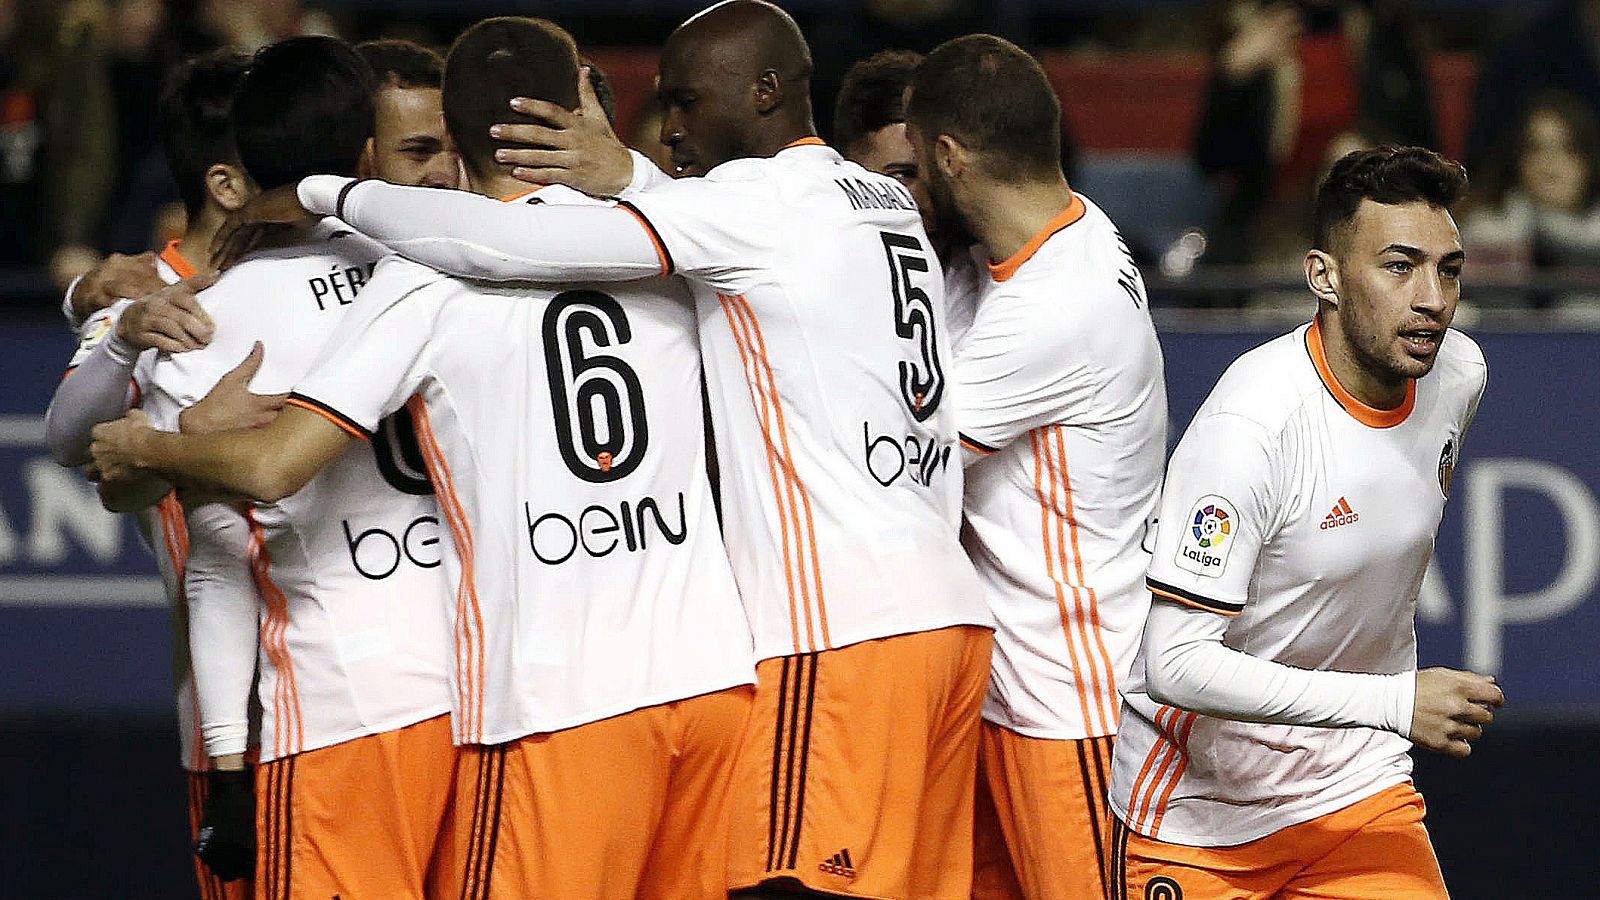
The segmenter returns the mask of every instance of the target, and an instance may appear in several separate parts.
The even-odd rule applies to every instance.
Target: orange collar
[[[1070,203],[1063,211],[1053,218],[1020,249],[1009,258],[1000,263],[990,263],[989,270],[994,282],[1004,282],[1014,276],[1023,264],[1027,262],[1050,237],[1081,219],[1086,214],[1086,207],[1080,197],[1074,193]]]
[[[1416,395],[1416,379],[1409,379],[1405,397],[1400,405],[1392,409],[1381,409],[1367,405],[1352,394],[1338,381],[1327,360],[1318,316],[1307,331],[1306,344],[1318,376],[1337,402],[1356,420],[1369,427],[1382,429],[1396,426],[1405,421],[1414,407]]]
[[[540,191],[550,185],[537,185],[505,197],[500,198],[501,202],[506,203],[512,203],[525,198]]]
[[[819,137],[815,136],[807,136],[795,140],[785,145],[782,149],[788,149],[801,146],[826,146],[826,142]]]
[[[175,239],[168,242],[159,255],[160,259],[168,264],[180,278],[188,278],[197,274],[197,270],[182,256],[178,249],[180,241]]]

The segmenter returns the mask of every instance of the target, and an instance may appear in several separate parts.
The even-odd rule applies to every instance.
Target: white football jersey
[[[1162,358],[1140,276],[1114,224],[1092,203],[1078,197],[1012,259],[988,268],[972,325],[956,350],[952,396],[967,457],[964,542],[984,583],[996,624],[992,677],[983,717],[1032,738],[1073,739],[1116,734],[1121,688],[1134,660],[1150,600],[1143,581],[1150,557],[1143,544],[1157,504],[1165,452],[1167,410]]]
[[[695,314],[685,286],[673,277],[595,286],[465,282],[393,256],[380,265],[363,303],[289,402],[319,412],[353,433],[368,436],[380,419],[408,407],[417,425],[419,461],[432,471],[453,543],[446,564],[455,587],[455,733],[460,742],[495,744],[755,681],[751,636],[722,543],[707,475]],[[599,203],[561,187],[545,187],[528,202]]]
[[[1320,327],[1313,323],[1248,352],[1230,367],[1192,421],[1170,462],[1147,584],[1159,602],[1177,602],[1229,617],[1224,645],[1259,658],[1308,670],[1393,674],[1416,670],[1415,603],[1434,542],[1463,436],[1486,384],[1486,366],[1478,346],[1461,332],[1449,331],[1430,374],[1413,382],[1404,404],[1388,412],[1363,405],[1336,381],[1323,356]],[[1364,727],[1330,728],[1250,723],[1213,718],[1154,703],[1145,691],[1141,658],[1124,693],[1123,725],[1115,750],[1110,802],[1130,829],[1164,841],[1197,846],[1236,846],[1341,808],[1410,778],[1409,741],[1394,733]]]
[[[405,726],[449,711],[450,624],[437,508],[427,480],[365,444],[350,447],[299,491],[278,503],[246,506],[253,539],[254,584],[261,597],[259,696],[263,712],[260,758],[265,761]],[[216,326],[214,342],[201,350],[156,356],[143,403],[157,429],[176,430],[178,412],[198,401],[260,341],[265,345],[264,363],[249,386],[254,393],[285,393],[304,376],[386,251],[332,219],[313,227],[305,243],[250,254],[198,297]],[[399,419],[388,427],[406,432],[408,423]]]
[[[761,658],[818,651],[878,638],[963,624],[991,625],[973,569],[958,541],[962,479],[954,416],[947,396],[950,359],[940,272],[910,195],[899,183],[847,161],[818,139],[805,138],[769,158],[743,158],[719,165],[705,177],[660,183],[628,198],[658,237],[666,263],[688,280],[695,298],[720,465],[725,539]]]
[[[174,681],[181,764],[189,771],[206,771],[210,766],[201,738],[198,707],[188,656],[188,618],[183,583],[189,552],[189,539],[182,508],[174,494],[168,494],[157,505],[133,512],[139,534],[154,554],[174,631]],[[78,330],[78,345],[68,367],[69,374],[109,335],[132,300],[126,299],[88,315]],[[196,273],[177,250],[178,241],[169,242],[157,257],[157,274],[169,285]],[[135,361],[130,388],[129,404],[136,407],[147,389],[149,372],[156,353],[147,350]]]

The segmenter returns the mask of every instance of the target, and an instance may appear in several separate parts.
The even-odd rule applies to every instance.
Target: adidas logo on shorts
[[[1359,514],[1354,511],[1347,499],[1341,496],[1339,500],[1334,506],[1332,510],[1322,521],[1320,528],[1326,530],[1349,524],[1355,524],[1359,519]]]
[[[818,868],[822,872],[851,878],[855,877],[856,872],[851,859],[849,849],[844,849],[835,854],[831,858],[819,864]]]

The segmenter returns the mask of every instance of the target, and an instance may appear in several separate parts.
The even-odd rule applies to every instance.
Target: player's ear
[[[375,137],[369,137],[365,143],[358,163],[357,174],[359,178],[377,178],[375,157],[376,153]]]
[[[1335,307],[1339,306],[1339,275],[1336,261],[1326,252],[1313,248],[1307,253],[1304,263],[1305,277],[1309,288],[1319,301]]]
[[[960,177],[971,165],[970,151],[948,134],[939,134],[934,143],[934,162],[942,175],[949,177]]]
[[[774,70],[768,69],[759,76],[754,86],[754,105],[758,114],[765,115],[780,107],[783,101],[783,86],[779,74]]]
[[[226,211],[231,212],[241,209],[256,192],[253,182],[240,166],[219,163],[209,167],[204,177],[208,194],[212,201]]]

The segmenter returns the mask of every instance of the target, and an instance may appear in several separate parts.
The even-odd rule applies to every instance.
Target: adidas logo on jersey
[[[1320,528],[1326,530],[1349,524],[1355,524],[1359,519],[1359,514],[1354,511],[1347,500],[1342,496],[1322,522]]]
[[[856,875],[856,871],[853,866],[849,850],[844,849],[818,865],[821,872],[852,878]]]

